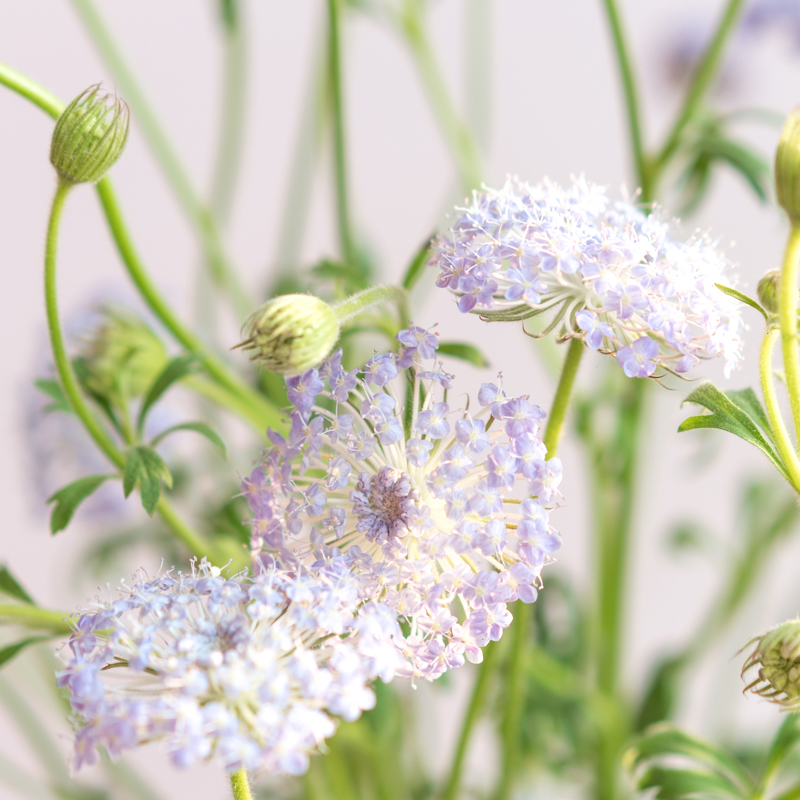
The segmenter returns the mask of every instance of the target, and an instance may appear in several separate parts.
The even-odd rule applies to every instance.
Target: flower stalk
[[[800,268],[800,221],[793,221],[783,260],[779,292],[779,313],[781,340],[786,381],[794,422],[796,437],[800,438],[800,354],[797,337],[798,328],[797,313],[797,300],[798,272]]]
[[[248,776],[244,766],[230,775],[233,796],[235,800],[252,800],[252,794],[250,788]]]

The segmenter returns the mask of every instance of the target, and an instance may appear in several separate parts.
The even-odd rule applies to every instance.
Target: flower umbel
[[[646,377],[653,374],[656,366],[670,372],[685,373],[706,356],[723,355],[727,374],[741,360],[739,303],[716,289],[727,263],[704,235],[680,244],[669,237],[667,223],[644,213],[629,201],[610,201],[601,188],[580,179],[566,190],[549,181],[533,186],[510,179],[502,189],[474,192],[472,205],[462,210],[451,231],[439,237],[432,262],[440,271],[436,285],[451,289],[457,296],[460,311],[477,313],[487,320],[522,321],[550,311],[553,316],[545,334],[560,326],[561,338],[581,337],[591,349],[614,355],[627,350],[619,362],[629,376]],[[646,339],[658,347],[647,359],[650,366],[627,370],[629,349]]]
[[[377,676],[391,680],[398,658],[391,638],[401,635],[395,617],[384,605],[366,600],[357,584],[341,564],[329,564],[312,575],[302,568],[291,572],[269,566],[250,579],[242,575],[226,577],[204,559],[189,575],[168,573],[152,580],[139,579],[116,600],[99,599],[77,619],[58,684],[67,688],[76,726],[75,768],[96,762],[96,747],[103,746],[114,759],[124,750],[155,740],[165,742],[175,764],[184,768],[196,760],[215,757],[229,770],[245,769],[297,774],[307,769],[309,753],[336,730],[333,714],[352,721],[376,702],[369,685]]]
[[[410,632],[403,649],[409,665],[398,673],[432,679],[467,659],[481,661],[481,648],[499,637],[512,619],[505,605],[512,600],[535,601],[542,568],[560,546],[560,537],[548,524],[548,511],[557,499],[562,466],[557,458],[548,459],[537,431],[545,413],[525,397],[508,398],[496,384],[482,385],[476,410],[447,402],[451,379],[434,360],[437,337],[415,326],[398,334],[400,352],[375,355],[362,370],[344,371],[338,351],[322,367],[286,381],[293,408],[288,440],[270,431],[272,445],[243,487],[254,513],[251,542],[254,553],[265,552],[285,563],[311,563],[314,569],[343,557],[370,597],[382,601],[409,622]]]
[[[800,619],[794,619],[780,625],[764,635],[753,640],[756,646],[747,659],[742,670],[742,676],[756,667],[758,671],[756,679],[747,685],[745,689],[783,707],[783,710],[794,711],[800,709]]]

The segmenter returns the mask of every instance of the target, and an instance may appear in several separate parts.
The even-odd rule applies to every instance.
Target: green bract
[[[99,181],[121,155],[127,140],[129,128],[129,110],[126,104],[115,95],[101,92],[99,83],[88,88],[71,103],[59,117],[52,137],[50,159],[62,180],[73,184]]]
[[[779,204],[787,213],[792,221],[800,221],[800,106],[791,112],[784,126],[775,159],[775,178],[776,198]]]

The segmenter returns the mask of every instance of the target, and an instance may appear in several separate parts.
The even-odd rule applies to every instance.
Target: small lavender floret
[[[733,282],[724,274],[728,264],[706,235],[697,235],[683,244],[670,238],[667,224],[628,201],[611,201],[600,188],[580,178],[568,190],[548,181],[535,186],[510,179],[502,189],[474,192],[471,206],[461,209],[452,229],[438,238],[431,263],[440,271],[436,283],[457,295],[459,311],[479,313],[486,320],[523,320],[546,311],[562,339],[583,338],[591,349],[614,356],[645,336],[656,344],[657,350],[647,361],[668,372],[683,373],[709,356],[723,356],[726,375],[741,362],[741,305],[714,285]],[[636,368],[636,377],[653,376],[654,371]],[[627,355],[616,360],[622,365],[630,361]]]

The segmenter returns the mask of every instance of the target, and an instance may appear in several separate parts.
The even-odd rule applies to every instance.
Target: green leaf
[[[640,707],[637,714],[636,723],[637,730],[641,730],[672,715],[676,707],[679,697],[680,682],[686,663],[685,659],[681,656],[664,658],[656,666],[652,673]]]
[[[35,605],[34,601],[8,569],[6,565],[0,566],[0,592],[15,599],[28,604]]]
[[[72,410],[64,393],[59,383],[54,379],[38,379],[33,383],[40,391],[52,399],[54,401],[44,408],[44,412],[47,413],[54,411],[62,411],[70,414]]]
[[[324,259],[310,269],[312,273],[317,278],[343,281],[347,284],[359,289],[363,289],[368,287],[368,282],[362,271],[348,264],[327,259]]]
[[[479,367],[484,368],[490,366],[489,362],[478,348],[470,344],[458,342],[440,342],[437,352],[442,355],[447,355],[451,357],[465,361]]]
[[[152,516],[161,494],[161,482],[171,489],[172,483],[172,476],[169,469],[161,457],[151,447],[140,445],[128,449],[125,454],[126,458],[125,470],[123,477],[123,489],[125,497],[129,496],[138,483],[140,487],[142,504],[147,513]]]
[[[28,638],[4,647],[0,651],[0,668],[10,661],[24,649],[30,645],[45,641],[52,637],[42,636]]]
[[[428,256],[433,243],[433,236],[427,238],[416,252],[405,272],[401,285],[408,291],[412,290],[423,273],[428,260]]]
[[[637,787],[641,790],[657,788],[655,796],[659,800],[682,800],[701,796],[705,798],[724,797],[743,798],[744,794],[722,777],[714,773],[685,769],[677,769],[654,766],[645,771],[637,782]]]
[[[193,431],[205,437],[221,452],[222,456],[226,458],[226,448],[224,443],[220,436],[208,425],[202,422],[188,422],[175,425],[163,431],[153,438],[150,445],[154,447],[168,436],[179,431]]]
[[[742,302],[760,312],[764,316],[765,320],[768,320],[769,316],[763,307],[756,301],[744,294],[733,288],[718,283],[714,285],[725,294],[734,298]]]
[[[772,171],[770,165],[759,155],[747,147],[733,140],[722,137],[717,137],[706,141],[703,148],[713,159],[725,162],[742,176],[762,202],[767,202]]]
[[[730,432],[760,449],[788,481],[788,474],[782,462],[768,440],[762,435],[762,430],[772,439],[771,429],[764,411],[754,392],[750,395],[746,395],[747,390],[725,394],[708,381],[701,385],[686,398],[682,404],[691,403],[707,408],[712,413],[687,418],[678,428],[678,432],[704,428],[712,428]],[[744,408],[737,404],[737,399],[745,404]],[[752,407],[754,401],[757,407]]]
[[[150,409],[167,390],[170,386],[198,370],[197,358],[196,354],[182,354],[171,359],[154,381],[147,393],[140,409],[137,422],[137,429],[141,437],[146,417]]]
[[[111,474],[93,475],[78,479],[54,493],[47,501],[47,503],[55,503],[51,516],[50,522],[51,534],[55,534],[66,528],[79,504],[96,491],[103,482],[115,476]]]

